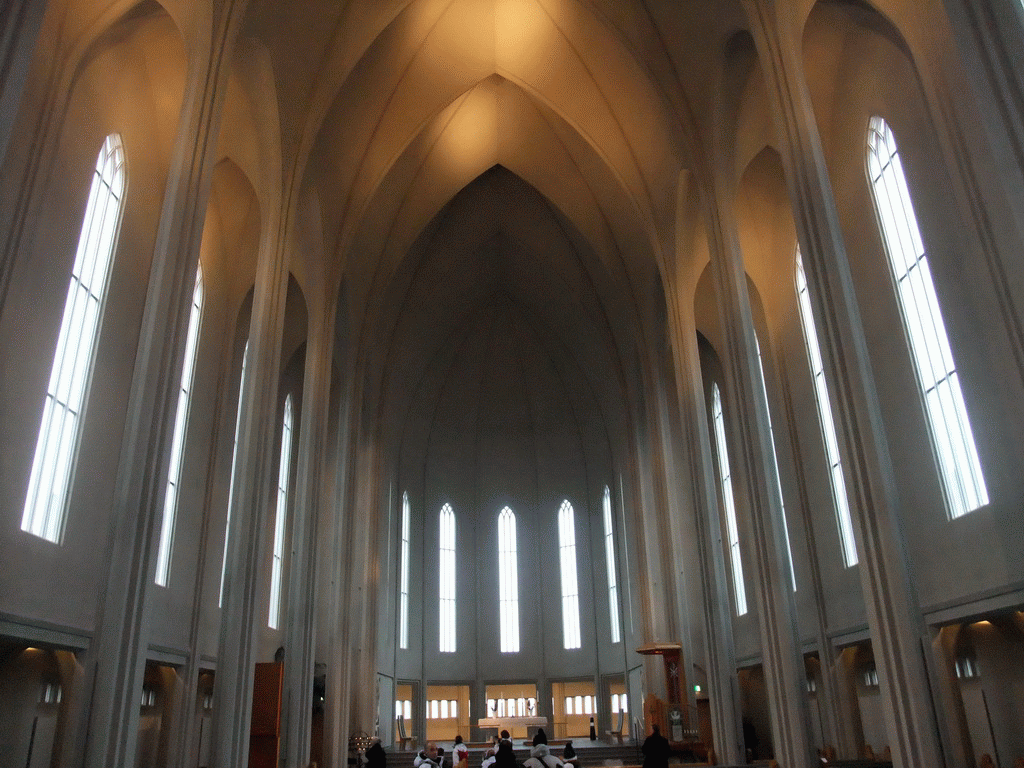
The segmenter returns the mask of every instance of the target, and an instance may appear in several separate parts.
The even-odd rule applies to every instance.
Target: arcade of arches
[[[7,0],[0,24],[0,768],[242,768],[257,754],[286,768],[345,767],[353,734],[377,735],[393,750],[428,738],[486,738],[484,719],[541,719],[553,737],[642,733],[664,701],[722,765],[773,758],[784,768],[878,756],[920,768],[1011,766],[1024,752],[1024,333],[1024,3],[1012,0]],[[669,679],[657,653],[666,649],[678,663]]]

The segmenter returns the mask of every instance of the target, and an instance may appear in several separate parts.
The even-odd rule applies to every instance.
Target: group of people
[[[578,760],[571,742],[565,744],[561,759],[548,748],[547,737],[543,729],[539,729],[533,739],[530,757],[521,764],[517,761],[510,734],[507,730],[502,730],[499,736],[494,737],[493,746],[487,750],[481,768],[578,768]],[[413,762],[413,768],[445,768],[445,754],[443,748],[438,747],[435,742],[428,742],[423,750],[416,755]],[[456,736],[452,751],[450,765],[454,768],[468,768],[469,751],[461,736]]]
[[[546,734],[543,728],[539,728],[533,739],[530,757],[522,763],[521,768],[577,768],[578,762],[571,741],[566,743],[561,759],[550,751]],[[516,759],[510,735],[507,730],[502,730],[499,737],[495,737],[495,746],[489,749],[480,768],[520,768]]]

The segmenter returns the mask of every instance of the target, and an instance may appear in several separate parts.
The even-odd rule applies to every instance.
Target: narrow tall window
[[[716,383],[713,387],[713,419],[716,450],[718,461],[723,503],[725,512],[729,545],[729,553],[732,572],[737,615],[744,615],[747,611],[746,597],[738,534],[738,530],[734,498],[732,488],[731,471],[727,451],[722,402],[719,388]]]
[[[399,633],[399,645],[401,649],[408,649],[409,645],[409,575],[410,521],[410,506],[407,492],[403,492],[401,519],[401,551],[400,556]]]
[[[795,573],[785,508],[784,497],[782,491],[781,479],[778,470],[778,461],[775,438],[771,420],[770,409],[767,404],[768,399],[763,364],[763,360],[759,343],[755,335],[755,340],[757,344],[758,360],[761,371],[761,378],[765,388],[763,392],[765,400],[770,439],[772,447],[774,461],[776,486],[782,514],[782,520],[789,570],[791,577],[792,590],[796,591]]]
[[[231,484],[229,491],[225,536],[224,550],[219,598],[219,606],[222,606],[226,573],[228,548],[230,529],[233,494],[233,483],[235,475],[235,470],[242,409],[242,399],[245,385],[248,348],[248,339],[244,348],[241,368],[239,390],[239,399],[236,412],[236,425],[234,436],[231,470]]]
[[[286,398],[283,418],[276,511],[269,611],[269,627],[275,629],[279,628],[282,601],[281,597],[283,581],[283,564],[285,548],[291,461],[291,449],[293,426],[293,416],[292,397],[290,393]]]
[[[563,500],[558,515],[558,523],[563,623],[563,644],[565,649],[577,649],[581,647],[577,565],[574,520],[574,510],[568,500]]]
[[[507,506],[501,510],[498,518],[499,578],[499,602],[500,646],[501,652],[519,652],[518,579],[517,558],[516,523],[514,512]]]
[[[615,544],[613,532],[613,525],[610,489],[608,485],[604,486],[603,502],[604,533],[608,587],[610,625],[611,629],[611,640],[613,644],[621,641],[620,622],[615,563]]]
[[[155,581],[158,585],[166,587],[169,581],[170,566],[177,507],[178,493],[183,462],[183,448],[198,346],[198,340],[203,304],[203,292],[201,265],[197,270],[193,296],[176,411],[166,490],[163,508],[163,517],[159,542]]]
[[[930,435],[938,464],[950,518],[959,517],[987,504],[989,498],[945,326],[894,136],[887,123],[877,116],[870,119],[867,146],[867,162],[875,206],[878,215],[918,381],[925,405]]]
[[[440,653],[455,653],[457,644],[456,627],[456,526],[455,514],[449,503],[442,507],[439,517],[439,623]]]
[[[90,382],[122,211],[125,185],[125,159],[120,137],[113,133],[106,138],[98,156],[81,230],[47,389],[21,524],[22,530],[58,544],[63,534],[71,479],[76,461],[81,428],[81,416]]]
[[[831,489],[835,508],[844,562],[847,568],[857,564],[858,556],[836,433],[813,313],[801,255],[797,248],[796,259],[796,279],[798,302],[810,367],[814,383],[815,397],[826,455],[830,468]]]

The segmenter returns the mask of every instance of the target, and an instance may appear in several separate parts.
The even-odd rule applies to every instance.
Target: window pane
[[[715,444],[718,461],[723,504],[726,519],[732,577],[737,615],[744,615],[747,611],[747,606],[742,565],[740,555],[737,523],[725,434],[723,407],[719,388],[716,383],[713,387],[713,416]]]
[[[604,533],[609,602],[609,612],[612,644],[618,643],[621,639],[615,560],[615,546],[610,492],[610,488],[606,484],[604,488],[603,501],[603,511]]]
[[[399,647],[404,650],[409,648],[409,585],[410,509],[408,493],[403,491],[401,518],[400,590],[399,601]]]
[[[796,276],[798,303],[810,368],[813,379],[816,405],[823,436],[826,458],[830,466],[831,488],[844,563],[849,568],[858,562],[854,532],[841,465],[841,460],[824,370],[806,277],[803,268],[801,255],[798,248],[796,255]]]
[[[124,186],[124,154],[120,138],[112,133],[106,139],[99,153],[84,215],[46,394],[44,398],[39,432],[21,524],[23,530],[58,544],[63,534],[69,482],[78,445],[80,426],[79,419],[92,371],[121,215]]]
[[[562,601],[563,629],[563,644],[565,649],[578,649],[581,645],[575,536],[574,519],[574,510],[568,500],[563,500],[558,515],[558,523]]]
[[[766,407],[766,413],[768,421],[769,433],[773,452],[775,471],[776,486],[782,514],[782,522],[792,588],[796,592],[795,573],[788,529],[788,522],[786,518],[784,498],[782,491],[781,479],[778,473],[778,461],[775,440],[767,394],[762,355],[759,342],[755,336],[757,344],[758,360],[762,375],[761,379],[765,387],[763,391]]]
[[[456,649],[456,537],[455,514],[449,503],[442,507],[439,518],[439,608],[440,616],[439,627],[440,653],[454,653]]]
[[[519,652],[518,582],[516,528],[515,516],[510,507],[504,507],[498,517],[499,570],[499,606],[500,644],[502,652]]]
[[[965,403],[956,378],[956,368],[915,213],[893,133],[885,121],[876,115],[868,124],[867,163],[874,201],[899,302],[913,362],[927,415],[927,422],[950,517],[958,517],[987,504],[989,499]]]
[[[236,413],[236,425],[234,436],[231,470],[231,485],[229,489],[228,505],[225,532],[224,551],[222,563],[222,569],[219,601],[218,605],[222,606],[226,575],[227,557],[231,519],[231,513],[233,498],[233,482],[235,474],[235,466],[237,458],[237,450],[242,410],[242,399],[244,395],[248,345],[248,339],[243,352],[239,389],[239,396]]]
[[[175,416],[175,422],[168,468],[168,478],[162,515],[161,533],[159,542],[155,582],[161,586],[167,586],[169,580],[171,556],[178,498],[177,489],[181,478],[183,451],[194,373],[203,300],[202,267],[197,269],[194,287],[182,373]]]
[[[278,487],[275,522],[275,536],[274,540],[268,625],[275,630],[279,626],[282,600],[281,595],[283,583],[283,562],[285,549],[289,486],[291,462],[291,448],[293,424],[292,398],[290,394],[286,397],[283,421],[280,454]]]

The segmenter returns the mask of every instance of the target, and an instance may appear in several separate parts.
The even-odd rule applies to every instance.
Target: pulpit
[[[663,701],[651,693],[644,699],[644,716],[646,731],[650,733],[652,724],[657,723],[662,733],[669,741],[673,752],[684,757],[692,756],[692,760],[707,760],[712,747],[710,733],[710,717],[706,728],[699,721],[701,713],[698,708],[691,717],[690,706],[683,695],[686,684],[685,671],[681,662],[681,645],[669,643],[654,643],[637,648],[637,652],[643,655],[656,655],[662,657],[667,701]]]

